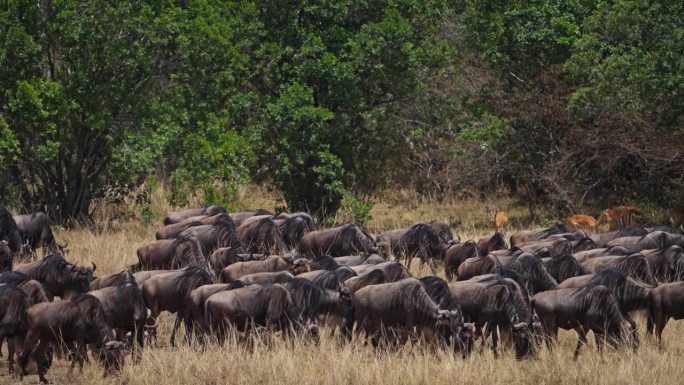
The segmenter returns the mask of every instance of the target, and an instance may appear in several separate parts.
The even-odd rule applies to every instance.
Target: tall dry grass
[[[125,384],[130,385],[216,384],[316,384],[325,385],[376,384],[380,385],[417,384],[441,385],[466,384],[510,385],[549,384],[676,384],[684,382],[684,324],[672,321],[665,330],[666,350],[661,351],[642,334],[642,344],[637,352],[626,349],[608,350],[599,355],[592,341],[582,352],[577,362],[571,359],[576,340],[574,332],[561,331],[559,344],[552,351],[543,346],[535,359],[518,361],[510,351],[495,359],[488,348],[465,359],[444,348],[430,349],[419,346],[405,346],[393,351],[376,351],[357,340],[343,346],[325,332],[318,345],[306,340],[285,341],[276,338],[271,346],[259,345],[249,347],[229,339],[224,346],[210,345],[205,350],[199,351],[185,345],[173,348],[167,344],[173,317],[165,313],[160,319],[159,348],[146,348],[139,363],[133,363],[129,358],[120,374],[103,379],[101,367],[91,360],[82,372],[68,373],[68,362],[56,359],[47,376],[54,384],[85,385]],[[160,223],[144,224],[134,218],[123,216],[111,209],[104,210],[96,229],[87,227],[57,232],[57,239],[69,241],[68,259],[79,264],[96,263],[98,276],[113,273],[137,261],[135,250],[143,243],[154,238],[154,232]],[[463,240],[491,233],[486,227],[485,203],[452,201],[445,204],[409,200],[408,203],[377,203],[372,212],[373,219],[367,226],[374,231],[409,225],[416,222],[439,218],[453,224],[460,221],[453,229]],[[268,207],[265,194],[260,196],[247,194],[248,207]],[[4,360],[0,368],[0,384],[19,384],[18,379],[8,376]],[[169,207],[158,196],[153,202],[158,218]],[[427,275],[429,270],[414,263],[411,270],[416,275]],[[24,379],[23,384],[37,384],[38,376],[30,375]],[[525,215],[524,210],[509,209],[509,216]],[[443,277],[443,268],[437,273]]]

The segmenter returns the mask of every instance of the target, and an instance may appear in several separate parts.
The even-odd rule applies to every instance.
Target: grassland
[[[67,374],[68,364],[63,360],[56,360],[47,376],[53,383],[74,385],[89,384],[165,385],[180,384],[307,384],[337,385],[376,384],[380,385],[419,384],[439,385],[466,384],[508,385],[517,384],[675,384],[684,382],[684,323],[671,322],[665,330],[666,350],[662,352],[642,335],[642,343],[637,353],[630,350],[609,350],[599,355],[592,341],[575,362],[571,359],[576,340],[574,332],[562,332],[558,346],[551,351],[542,346],[536,359],[518,361],[509,352],[495,360],[489,349],[463,360],[447,350],[437,350],[416,346],[406,346],[395,351],[376,351],[356,341],[348,345],[341,345],[325,334],[318,346],[303,340],[288,342],[277,340],[270,348],[260,344],[249,348],[230,341],[221,347],[212,344],[205,351],[197,351],[184,345],[174,348],[167,345],[172,317],[163,314],[160,323],[160,348],[145,350],[141,362],[134,365],[129,358],[122,372],[117,376],[102,378],[102,369],[94,363],[87,364],[83,373]],[[153,211],[158,214],[157,223],[145,224],[116,208],[107,207],[98,212],[98,225],[57,232],[57,239],[69,241],[68,259],[80,264],[97,263],[97,275],[114,273],[135,262],[135,250],[139,245],[153,238],[162,213],[169,209],[159,195],[153,201]],[[477,201],[436,203],[412,199],[410,204],[381,202],[373,208],[368,226],[375,233],[387,228],[403,226],[420,221],[438,218],[455,223],[454,230],[463,240],[487,234],[485,204]],[[240,197],[246,206],[273,208],[278,201],[263,191],[258,194],[245,194]],[[516,230],[515,217],[526,215],[525,210],[513,207],[507,202],[498,202],[508,210]],[[19,384],[18,380],[8,376],[4,359],[0,369],[0,384]],[[38,384],[37,375],[24,378],[23,384]],[[417,264],[413,264],[415,275],[426,275],[428,270],[417,271]]]

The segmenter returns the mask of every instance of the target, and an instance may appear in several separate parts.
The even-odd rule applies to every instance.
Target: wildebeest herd
[[[93,358],[104,365],[105,375],[120,368],[127,352],[137,361],[144,345],[157,346],[157,317],[165,311],[176,315],[169,343],[174,346],[176,330],[183,324],[186,343],[201,349],[209,339],[222,344],[230,332],[245,342],[256,333],[289,338],[296,336],[317,340],[323,329],[346,343],[356,336],[376,347],[388,348],[409,343],[446,346],[463,356],[471,354],[476,340],[481,340],[480,351],[488,343],[496,356],[501,335],[519,359],[534,357],[540,343],[552,347],[560,329],[574,330],[579,338],[573,357],[577,357],[591,330],[600,350],[605,343],[638,349],[639,335],[633,316],[638,310],[647,314],[647,335],[654,333],[662,349],[661,334],[669,318],[684,319],[684,236],[666,228],[627,227],[607,233],[590,234],[581,230],[571,231],[562,224],[512,234],[509,245],[500,231],[482,239],[461,241],[444,222],[435,221],[373,235],[353,223],[319,229],[309,213],[270,213],[265,210],[229,213],[219,205],[170,213],[153,240],[137,248],[138,262],[113,275],[95,277],[96,266],[78,266],[64,259],[64,246],[55,241],[44,213],[14,218],[0,206],[0,343],[7,342],[9,371],[26,376],[31,362],[43,383],[54,356],[62,355],[82,368],[89,349]],[[416,278],[408,271],[413,258],[429,265],[433,275]],[[438,264],[444,267],[446,280],[434,275]],[[30,261],[41,246],[45,250],[43,259]]]

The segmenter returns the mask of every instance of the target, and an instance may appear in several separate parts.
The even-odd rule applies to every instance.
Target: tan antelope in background
[[[609,227],[609,231],[619,230],[627,227],[640,226],[644,225],[645,223],[643,214],[634,206],[623,205],[604,210],[599,218],[599,224],[608,222]]]
[[[498,207],[492,208],[486,207],[486,210],[489,215],[490,227],[496,232],[502,232],[503,227],[507,224],[508,220],[508,216],[506,212],[500,211]]]
[[[567,222],[576,230],[583,230],[592,233],[596,232],[599,224],[599,221],[594,218],[593,216],[580,214],[576,214],[569,217]]]

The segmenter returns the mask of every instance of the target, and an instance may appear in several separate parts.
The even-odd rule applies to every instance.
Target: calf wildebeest
[[[639,310],[648,309],[650,305],[650,291],[652,287],[641,283],[628,276],[625,272],[613,268],[609,268],[596,273],[572,278],[567,280],[558,287],[561,288],[579,288],[589,284],[596,284],[605,286],[609,288],[618,302],[619,307],[625,320],[630,324],[635,340],[637,339],[637,329],[636,324],[628,313]]]
[[[10,249],[15,253],[20,253],[23,247],[22,238],[15,221],[11,214],[4,206],[0,205],[0,241],[7,241]]]
[[[684,249],[677,245],[673,245],[665,248],[649,250],[644,250],[640,253],[647,259],[656,279],[661,282],[671,282],[684,280]]]
[[[434,259],[443,260],[445,250],[447,245],[433,229],[429,225],[423,224],[417,224],[410,227],[398,240],[390,243],[391,249],[397,260],[405,259],[407,269],[410,269],[411,260],[415,257],[420,258],[420,264],[427,262],[433,273],[435,273]]]
[[[301,239],[298,246],[299,253],[305,256],[311,257],[315,259],[321,256],[326,255],[337,257],[359,254],[366,255],[379,252],[374,240],[371,236],[359,227],[353,224],[345,224],[340,226],[328,229],[308,232]]]
[[[550,275],[559,283],[576,276],[583,274],[583,272],[579,261],[569,254],[559,255],[559,256],[543,258],[542,259],[544,266]]]
[[[499,232],[495,232],[491,237],[485,237],[478,240],[477,244],[478,250],[480,255],[485,255],[491,252],[499,250],[505,250],[507,247],[503,234]]]
[[[385,262],[384,258],[376,254],[371,254],[367,256],[348,256],[338,257],[334,258],[336,263],[339,265],[347,266],[351,267],[361,265],[376,264],[380,263]]]
[[[272,217],[268,216],[257,220],[248,222],[247,220],[235,229],[236,233],[248,253],[275,254],[279,254],[284,248],[279,228]]]
[[[479,248],[474,240],[470,240],[464,243],[452,245],[445,251],[445,272],[447,279],[452,280],[454,275],[458,270],[459,267],[466,259],[480,257]]]
[[[221,247],[231,247],[236,250],[241,254],[245,253],[243,245],[237,235],[235,225],[227,221],[221,221],[212,225],[206,225],[191,227],[183,231],[179,236],[192,236],[198,239],[202,250],[203,255],[208,256]]]
[[[519,243],[543,240],[547,238],[552,235],[557,234],[567,233],[568,229],[564,225],[560,224],[553,225],[555,226],[544,228],[539,228],[531,230],[523,231],[513,234],[510,239],[510,245],[511,247],[515,246]]]
[[[458,316],[458,311],[452,311],[441,309],[430,297],[423,284],[415,278],[407,278],[399,281],[369,286],[357,290],[353,295],[353,304],[358,333],[364,331],[375,347],[379,345],[384,332],[389,331],[393,328],[400,328],[411,331],[416,327],[433,329],[438,333],[451,325],[451,316]]]
[[[455,237],[450,228],[449,225],[442,221],[438,220],[434,220],[426,224],[429,226],[436,232],[443,241],[443,242],[448,244],[452,244],[460,242],[458,236]]]
[[[407,269],[401,263],[393,261],[388,261],[377,264],[367,265],[361,265],[350,267],[359,275],[366,274],[374,270],[380,270],[384,271],[386,275],[389,282],[395,282],[411,276]]]
[[[671,283],[664,283],[651,290],[651,301],[650,316],[654,321],[656,338],[660,347],[663,348],[662,337],[662,332],[667,323],[670,318],[677,320],[684,319],[684,282],[675,282]]]
[[[134,338],[132,345],[135,349],[135,342],[141,350],[144,345],[144,331],[147,318],[147,309],[143,300],[142,293],[135,283],[126,283],[116,286],[111,286],[89,292],[101,302],[105,314],[110,323],[110,326],[116,330],[117,334],[117,339],[121,340],[129,331]]]
[[[268,210],[262,209],[258,209],[254,211],[250,211],[231,213],[230,216],[235,224],[235,226],[241,226],[242,222],[249,218],[254,216],[267,215],[272,215]]]
[[[62,254],[67,246],[67,244],[61,244],[57,243],[50,228],[48,215],[42,211],[30,214],[14,216],[15,223],[22,238],[22,243],[28,247],[31,253],[35,253],[36,249],[40,247],[44,249],[44,254],[57,253]]]
[[[223,207],[219,206],[209,206],[207,207],[184,210],[170,213],[165,217],[163,221],[164,225],[168,225],[180,222],[187,218],[194,216],[203,215],[208,215],[210,216],[222,213],[226,213],[226,211]]]
[[[275,255],[262,260],[255,261],[237,262],[224,268],[219,277],[222,282],[231,282],[240,279],[242,276],[255,273],[268,272],[288,271],[297,274],[308,270],[308,265],[304,259],[298,259],[294,261],[288,258]]]
[[[645,257],[640,253],[624,256],[604,256],[590,259],[581,263],[584,274],[594,273],[604,269],[612,267],[622,271],[632,277],[650,285],[655,286],[657,282],[652,272],[649,264]]]
[[[0,344],[6,337],[8,340],[8,365],[10,373],[13,373],[14,351],[15,344],[14,337],[23,337],[27,329],[27,324],[26,311],[30,305],[29,298],[24,291],[15,286],[4,284],[0,284]]]
[[[310,230],[312,224],[305,219],[305,217],[299,216],[294,216],[282,219],[275,219],[274,221],[278,227],[279,232],[284,246],[288,250],[296,248],[299,242],[306,232]]]
[[[142,284],[142,292],[145,303],[151,312],[150,316],[154,319],[156,324],[156,319],[162,311],[166,311],[177,314],[170,341],[172,346],[175,344],[175,334],[177,329],[180,325],[181,320],[187,319],[186,315],[187,309],[187,298],[191,291],[200,286],[212,283],[211,277],[207,272],[196,267],[188,267],[181,270],[155,275],[150,278]],[[190,340],[190,335],[191,325],[186,324],[186,339]]]
[[[530,332],[532,327],[532,317],[528,307],[518,305],[525,301],[515,297],[521,294],[511,290],[508,283],[503,283],[498,279],[491,281],[480,282],[473,280],[454,282],[449,284],[449,288],[454,299],[463,312],[465,321],[474,323],[478,329],[488,322],[511,330],[517,359],[524,358],[533,352]],[[497,342],[494,337],[492,348],[496,355]]]
[[[362,288],[370,285],[374,285],[388,282],[387,276],[383,270],[372,270],[366,274],[360,275],[347,279],[344,283],[344,287],[352,294],[358,290]]]
[[[578,342],[573,357],[577,358],[580,349],[586,342],[586,333],[590,330],[594,332],[599,348],[604,338],[608,339],[609,343],[615,345],[627,337],[627,324],[620,311],[617,301],[608,287],[591,284],[580,288],[557,289],[536,294],[533,298],[533,305],[542,325],[542,331],[550,346],[551,338],[557,338],[558,328],[568,329],[574,329],[578,335]]]
[[[131,271],[162,269],[177,269],[192,265],[208,270],[208,265],[199,240],[193,236],[182,236],[175,239],[157,240],[148,242],[137,249],[138,264],[130,267]]]
[[[240,288],[246,285],[240,281],[235,281],[227,284],[210,284],[201,286],[193,290],[187,298],[187,305],[188,309],[185,313],[185,317],[184,322],[194,331],[198,338],[198,343],[204,344],[204,338],[208,331],[209,326],[206,322],[205,315],[205,301],[211,296],[221,291],[225,291]]]
[[[22,265],[16,267],[14,271],[22,273],[33,279],[42,283],[51,294],[64,299],[74,294],[87,292],[96,267],[94,263],[92,268],[77,266],[68,262],[62,257],[58,255],[49,255],[38,261]]]
[[[227,291],[221,291],[210,296],[205,303],[205,318],[210,330],[216,337],[221,344],[230,327],[242,332],[249,331],[255,327],[262,326],[272,330],[283,330],[288,329],[296,323],[298,310],[289,290],[280,284],[264,284],[247,286]]]
[[[79,294],[67,300],[37,304],[27,309],[28,329],[23,348],[17,360],[23,376],[26,372],[26,366],[29,355],[33,352],[36,357],[43,357],[51,345],[58,345],[74,343],[78,351],[73,355],[71,369],[78,363],[82,369],[86,354],[86,345],[92,344],[105,355],[105,373],[113,369],[118,369],[123,360],[123,346],[120,342],[114,341],[114,334],[101,304],[98,299],[89,294]],[[41,382],[48,383],[45,377],[46,369],[44,365],[45,360],[37,359],[38,373]]]
[[[3,240],[0,243],[0,272],[11,271],[13,266],[14,253],[9,246],[7,241]]]
[[[106,287],[124,285],[122,284],[131,283],[136,284],[135,278],[131,272],[127,270],[120,271],[122,272],[112,274],[107,276],[94,278],[90,283],[89,287],[91,291],[98,290]]]

